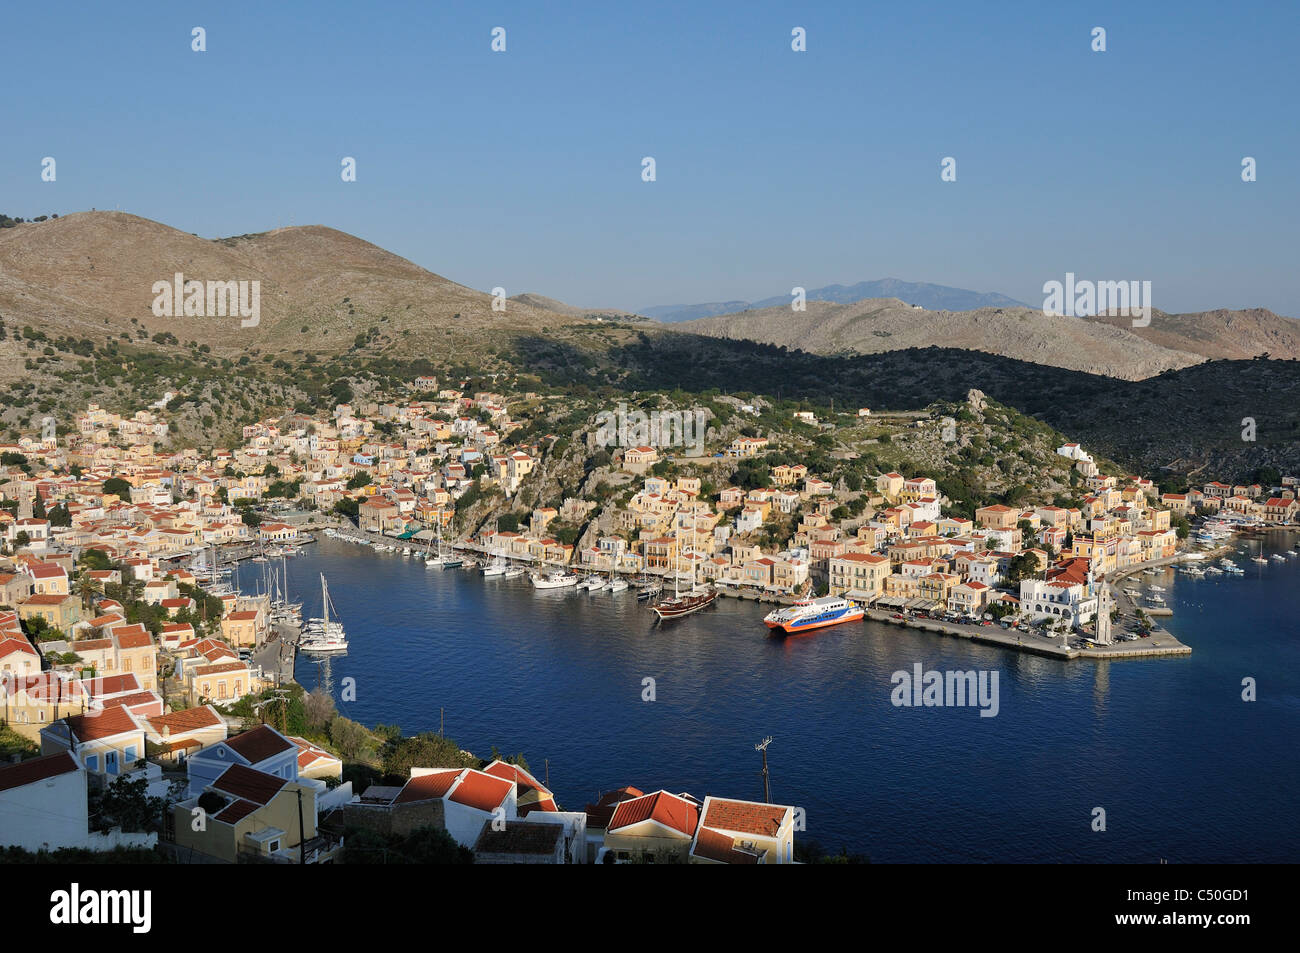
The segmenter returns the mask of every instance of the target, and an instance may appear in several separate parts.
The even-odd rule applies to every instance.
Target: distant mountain
[[[929,283],[917,283],[888,278],[882,280],[861,282],[848,286],[836,284],[808,290],[805,297],[809,301],[821,301],[844,304],[874,298],[892,298],[930,310],[965,311],[988,307],[1027,307],[1022,303],[998,293],[983,293]],[[742,311],[789,305],[792,299],[788,293],[752,302],[738,301],[716,302],[691,305],[668,305],[643,309],[640,313],[662,322],[678,322]]]
[[[684,304],[657,306],[640,310],[638,313],[661,322],[672,323],[740,311],[750,306],[748,301],[731,301],[694,304]]]

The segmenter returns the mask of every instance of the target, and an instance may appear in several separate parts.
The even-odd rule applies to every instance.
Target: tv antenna
[[[764,790],[764,803],[771,803],[769,781],[769,774],[767,760],[767,749],[773,739],[770,736],[765,738],[762,742],[754,746],[756,751],[762,752],[763,767],[762,774]]]

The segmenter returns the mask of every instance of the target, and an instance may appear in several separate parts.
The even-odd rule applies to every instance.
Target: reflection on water
[[[407,733],[437,729],[444,708],[447,733],[475,753],[522,751],[537,768],[548,758],[552,785],[562,805],[577,808],[603,790],[623,785],[762,799],[761,758],[752,746],[768,735],[772,798],[806,808],[810,836],[829,848],[866,852],[875,861],[1169,861],[1294,860],[1300,853],[1300,828],[1292,814],[1300,775],[1292,749],[1300,719],[1299,559],[1270,565],[1236,578],[1142,577],[1168,588],[1172,631],[1195,650],[1189,658],[1067,663],[876,623],[852,623],[794,639],[771,638],[761,620],[768,607],[725,599],[702,613],[657,626],[652,613],[629,593],[535,592],[526,579],[482,578],[477,572],[428,570],[421,562],[326,539],[289,564],[290,588],[312,616],[322,570],[350,641],[349,653],[322,664],[300,657],[296,677],[310,689],[324,678],[355,678],[356,702],[339,702],[340,713],[369,725],[397,722]],[[1001,708],[996,718],[980,718],[977,708],[895,708],[890,702],[891,674],[920,662],[926,669],[999,671]],[[1240,681],[1249,674],[1260,681],[1260,701],[1241,702]],[[1108,831],[1091,831],[1091,810],[1106,807]],[[646,677],[655,679],[656,701],[641,701]]]

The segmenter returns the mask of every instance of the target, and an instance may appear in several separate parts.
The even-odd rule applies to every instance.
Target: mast
[[[323,628],[323,634],[328,635],[329,615],[329,604],[326,579],[323,573],[321,573],[322,594]]]

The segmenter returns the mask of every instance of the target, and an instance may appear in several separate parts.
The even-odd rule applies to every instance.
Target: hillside
[[[10,322],[38,327],[51,337],[144,337],[163,332],[220,350],[243,353],[252,348],[279,353],[308,349],[315,352],[344,352],[360,333],[407,345],[426,337],[433,326],[472,340],[507,321],[513,328],[536,329],[570,318],[513,301],[505,314],[491,311],[491,296],[452,282],[358,238],[323,226],[308,226],[209,240],[136,216],[118,212],[82,212],[0,231],[0,313]],[[257,280],[261,282],[261,325],[244,329],[236,318],[156,317],[152,312],[154,282],[171,281],[175,272],[196,280]]]
[[[1246,350],[1267,344],[1273,357],[1285,356],[1287,324],[1266,312],[1157,316],[1149,330],[1116,327],[1102,320],[1050,319],[1026,308],[932,313],[889,299],[845,305],[813,303],[799,316],[784,308],[670,326],[618,316],[592,321],[588,312],[529,294],[509,301],[506,312],[492,312],[490,296],[457,284],[352,236],[319,225],[209,241],[126,213],[95,212],[0,229],[0,431],[10,437],[37,429],[47,413],[65,425],[91,400],[128,413],[172,394],[169,414],[177,443],[221,444],[264,413],[308,411],[429,372],[459,386],[544,390],[609,406],[629,394],[658,392],[686,402],[709,392],[799,398],[821,407],[911,410],[963,399],[972,387],[1135,469],[1210,467],[1224,475],[1245,475],[1261,464],[1300,469],[1300,364],[1293,360],[1213,360],[1135,332],[1143,330],[1205,350],[1232,334]],[[235,318],[158,318],[151,313],[152,285],[179,269],[192,278],[263,280],[261,325],[243,330]],[[1258,421],[1258,441],[1241,441],[1242,418]],[[761,330],[776,340],[760,344],[739,333]]]
[[[1300,321],[1278,315],[1266,309],[1225,310],[1219,309],[1199,313],[1169,314],[1153,310],[1150,327],[1130,329],[1132,333],[1155,345],[1166,348],[1199,354],[1209,358],[1235,360],[1249,359],[1267,354],[1273,358],[1300,359]],[[1101,316],[1091,320],[1128,329],[1132,320],[1120,317]]]
[[[1149,377],[1170,369],[1189,366],[1205,359],[1198,353],[1168,348],[1136,336],[1131,330],[1097,322],[1047,316],[1029,308],[983,308],[973,311],[927,311],[895,299],[875,299],[841,304],[808,301],[806,311],[793,313],[788,302],[779,307],[703,319],[673,326],[677,330],[731,339],[747,339],[822,354],[874,353],[934,346],[986,352],[1028,362],[1132,380]]]

